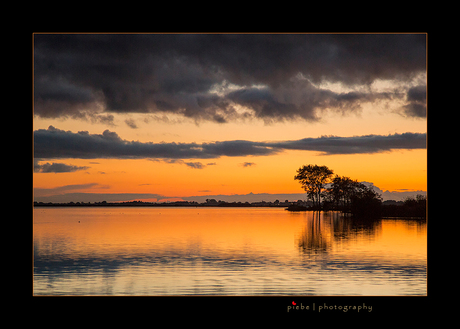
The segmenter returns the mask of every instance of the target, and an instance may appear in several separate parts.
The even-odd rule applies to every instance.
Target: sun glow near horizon
[[[267,157],[251,157],[249,162],[247,157],[224,157],[214,160],[205,160],[202,169],[192,167],[186,164],[201,163],[195,159],[188,161],[169,162],[138,159],[98,159],[94,161],[83,159],[62,159],[62,163],[71,163],[76,166],[91,167],[83,171],[59,174],[47,173],[34,173],[34,187],[52,189],[61,186],[69,185],[97,183],[89,188],[77,191],[81,193],[153,193],[171,197],[184,197],[198,195],[222,195],[257,193],[303,193],[301,187],[293,178],[297,169],[303,164],[312,163],[324,164],[333,169],[335,174],[373,183],[382,190],[396,191],[401,189],[426,190],[426,150],[413,150],[411,151],[397,151],[368,155],[344,155],[318,156],[316,152],[287,151],[280,155]]]

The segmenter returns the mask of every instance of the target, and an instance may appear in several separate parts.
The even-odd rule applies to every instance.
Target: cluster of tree
[[[337,209],[349,209],[357,200],[364,199],[381,199],[380,195],[375,192],[374,190],[359,182],[348,177],[336,175],[332,180],[330,187],[325,189],[325,200],[328,205],[336,208]]]
[[[313,208],[320,210],[323,209],[340,210],[344,212],[349,212],[357,216],[368,214],[379,215],[382,201],[381,196],[372,189],[361,183],[348,177],[336,175],[333,177],[334,172],[326,166],[308,165],[302,167],[297,170],[297,174],[293,179],[298,180],[307,194],[308,199],[313,202]]]
[[[382,216],[389,217],[426,217],[426,196],[418,195],[414,198],[407,198],[401,206],[397,205],[391,206],[382,206],[382,199],[381,195],[369,187],[357,181],[345,176],[334,175],[334,172],[326,166],[310,165],[301,167],[297,170],[297,174],[293,179],[298,180],[307,194],[307,198],[313,203],[313,209],[322,210],[339,210],[346,213],[350,213],[356,217],[378,217]]]
[[[314,208],[321,208],[321,201],[325,184],[329,183],[331,178],[334,172],[326,166],[311,165],[307,165],[302,167],[297,170],[297,175],[293,178],[299,181],[302,186],[302,188],[306,191],[308,199],[312,201]]]

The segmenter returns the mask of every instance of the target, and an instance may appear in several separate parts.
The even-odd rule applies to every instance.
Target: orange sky
[[[331,136],[347,137],[427,132],[426,107],[426,35],[416,35],[213,35],[61,35],[57,36],[36,34],[34,38],[34,131],[51,127],[74,134],[86,130],[91,136],[108,130],[117,134],[121,140],[145,143],[210,143],[224,141],[279,142]],[[335,154],[325,155],[320,152],[283,149],[275,154],[255,156],[216,156],[212,158],[141,158],[136,159],[106,158],[36,158],[32,183],[38,197],[67,193],[115,193],[156,194],[168,197],[262,193],[303,193],[300,185],[293,178],[298,168],[308,164],[326,165],[337,174],[372,183],[384,191],[427,191],[427,153],[426,149],[388,149],[379,153]],[[47,172],[43,168],[49,164],[67,165],[65,172]],[[389,50],[381,54],[382,47]]]
[[[58,159],[61,163],[90,167],[86,170],[66,173],[34,173],[34,188],[53,188],[66,185],[98,183],[98,185],[77,192],[104,193],[153,193],[168,196],[179,196],[261,193],[302,193],[300,186],[293,178],[297,169],[304,164],[315,164],[326,165],[334,170],[336,174],[348,176],[359,181],[371,182],[380,189],[394,191],[399,189],[426,190],[427,178],[427,167],[426,150],[396,150],[373,154],[321,155],[317,152],[292,150],[269,156],[229,157],[224,156],[217,159],[197,159],[183,160],[189,162],[200,162],[205,165],[205,169],[193,169],[179,162],[173,163],[143,159]],[[408,131],[421,133],[426,131],[426,120],[405,119],[397,114],[368,114],[364,113],[360,116],[337,117],[321,123],[284,123],[269,125],[260,122],[236,123],[221,125],[205,123],[197,125],[192,122],[169,124],[154,121],[143,125],[142,115],[130,115],[140,122],[138,130],[123,125],[124,116],[120,115],[120,122],[114,127],[107,127],[112,131],[116,131],[122,139],[146,142],[207,142],[224,140],[241,139],[256,141],[273,140],[285,140],[333,134],[341,136],[365,135],[370,133],[383,134]],[[93,124],[83,121],[34,118],[34,130],[45,129],[50,125],[74,132],[83,130],[100,134],[105,127],[99,124]],[[243,167],[244,162],[252,162],[253,166]],[[344,126],[352,127],[348,131]]]

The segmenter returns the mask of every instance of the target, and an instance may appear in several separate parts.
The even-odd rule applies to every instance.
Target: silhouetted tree
[[[302,167],[297,170],[297,175],[293,178],[299,181],[303,189],[307,192],[307,196],[313,203],[316,208],[321,208],[321,198],[322,192],[324,185],[330,182],[330,179],[334,172],[326,166],[311,165],[307,165]]]
[[[381,196],[371,188],[348,177],[336,175],[332,180],[332,184],[326,190],[324,194],[325,198],[328,202],[330,208],[334,208],[346,212],[351,212],[354,216],[359,216],[371,213],[372,215],[376,215],[380,214],[381,206]]]
[[[326,190],[324,195],[327,200],[334,205],[336,209],[346,209],[350,206],[351,200],[353,196],[361,187],[357,181],[345,176],[341,177],[337,175],[332,179],[332,185]]]
[[[381,216],[382,206],[382,199],[380,195],[371,188],[368,187],[361,183],[356,183],[354,192],[351,198],[350,211],[353,216],[358,217],[362,217],[375,218]]]

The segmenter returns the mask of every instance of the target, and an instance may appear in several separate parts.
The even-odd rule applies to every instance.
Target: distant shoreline
[[[287,208],[289,205],[271,203],[267,202],[263,203],[227,203],[225,202],[213,204],[186,202],[155,203],[141,202],[130,202],[104,203],[100,202],[94,203],[40,203],[34,202],[33,206],[36,207],[266,207]]]
[[[285,203],[260,202],[254,203],[243,203],[239,202],[229,203],[225,202],[215,203],[201,203],[184,201],[164,203],[145,202],[139,201],[135,201],[133,202],[123,202],[111,203],[107,202],[85,203],[72,203],[46,203],[34,202],[33,207],[45,207],[51,207],[55,208],[62,207],[136,207],[168,207],[172,208],[176,207],[215,208],[284,208],[288,211],[297,212],[318,211],[320,210],[309,207],[296,206],[295,202]],[[383,205],[381,214],[375,218],[393,218],[416,219],[426,219],[426,212],[425,216],[413,210],[408,211],[405,207],[398,205]],[[341,211],[330,209],[324,210],[324,209],[320,211]]]

